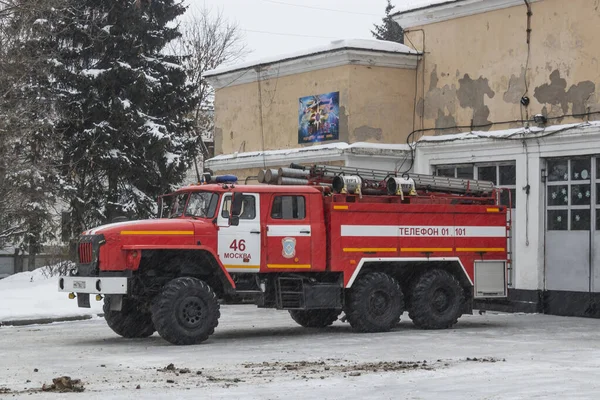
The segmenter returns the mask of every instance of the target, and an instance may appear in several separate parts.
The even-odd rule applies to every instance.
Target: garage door
[[[597,254],[600,250],[600,221],[598,217],[600,182],[600,158],[587,156],[556,159],[548,159],[546,163],[547,170],[546,197],[546,290],[589,292],[600,291],[600,258]]]

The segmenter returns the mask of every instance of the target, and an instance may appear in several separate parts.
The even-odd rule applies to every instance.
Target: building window
[[[547,188],[546,192],[547,218],[547,231],[586,231],[591,229],[591,208],[593,192],[592,175],[592,161],[597,161],[589,157],[579,157],[575,158],[547,159]],[[599,220],[596,216],[596,225],[598,228]],[[596,178],[596,188],[600,186]],[[600,208],[597,203],[596,209]]]
[[[305,198],[302,196],[278,196],[274,199],[271,212],[271,216],[273,219],[296,220],[300,220],[304,219],[306,215]]]
[[[467,165],[443,165],[435,167],[435,175],[440,176],[467,179],[475,179],[489,181],[493,182],[497,187],[503,189],[500,195],[500,204],[507,206],[512,205],[512,209],[516,207],[516,164],[513,162],[497,162],[499,163]]]

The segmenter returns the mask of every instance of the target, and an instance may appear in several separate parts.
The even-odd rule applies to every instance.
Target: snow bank
[[[0,321],[25,320],[44,318],[57,318],[87,315],[94,315],[102,312],[102,302],[96,302],[92,297],[90,309],[78,308],[76,300],[70,300],[65,292],[58,292],[58,276],[48,277],[49,267],[43,267],[35,270],[12,275],[0,281]]]

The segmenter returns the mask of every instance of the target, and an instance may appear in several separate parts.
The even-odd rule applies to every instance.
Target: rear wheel
[[[341,310],[329,309],[320,309],[316,310],[288,310],[293,320],[303,327],[312,328],[321,328],[329,326],[338,319]]]
[[[463,291],[457,279],[447,271],[438,269],[433,269],[422,274],[417,280],[412,290],[409,316],[417,327],[425,329],[442,329],[449,328],[455,324],[461,315],[464,298]]]
[[[104,300],[103,310],[105,319],[109,327],[116,333],[121,336],[128,338],[143,338],[151,336],[155,331],[154,325],[152,319],[151,313],[143,308],[140,302],[127,297],[123,298],[121,311],[114,311],[110,310],[111,306],[111,297],[107,296]]]
[[[195,278],[184,277],[174,279],[165,285],[160,293],[155,299],[152,306],[152,319],[157,330],[161,337],[173,344],[180,345],[198,344],[204,341],[211,335],[218,324],[218,320],[220,316],[220,307],[215,293],[207,283]]]
[[[384,273],[378,272],[371,272],[359,278],[348,293],[345,312],[348,320],[353,329],[360,332],[383,332],[391,330],[397,324],[404,308],[404,300],[402,291],[396,279]]]

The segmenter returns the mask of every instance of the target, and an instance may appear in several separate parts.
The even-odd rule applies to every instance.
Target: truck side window
[[[305,198],[302,196],[276,196],[273,202],[271,213],[271,217],[274,219],[295,220],[301,220],[306,218],[306,211]]]
[[[242,211],[240,215],[240,219],[245,220],[250,220],[255,219],[256,215],[256,208],[255,197],[250,195],[244,195],[243,198],[242,207]],[[229,218],[229,212],[231,204],[231,196],[228,196],[223,199],[224,202],[221,214],[222,218]]]

